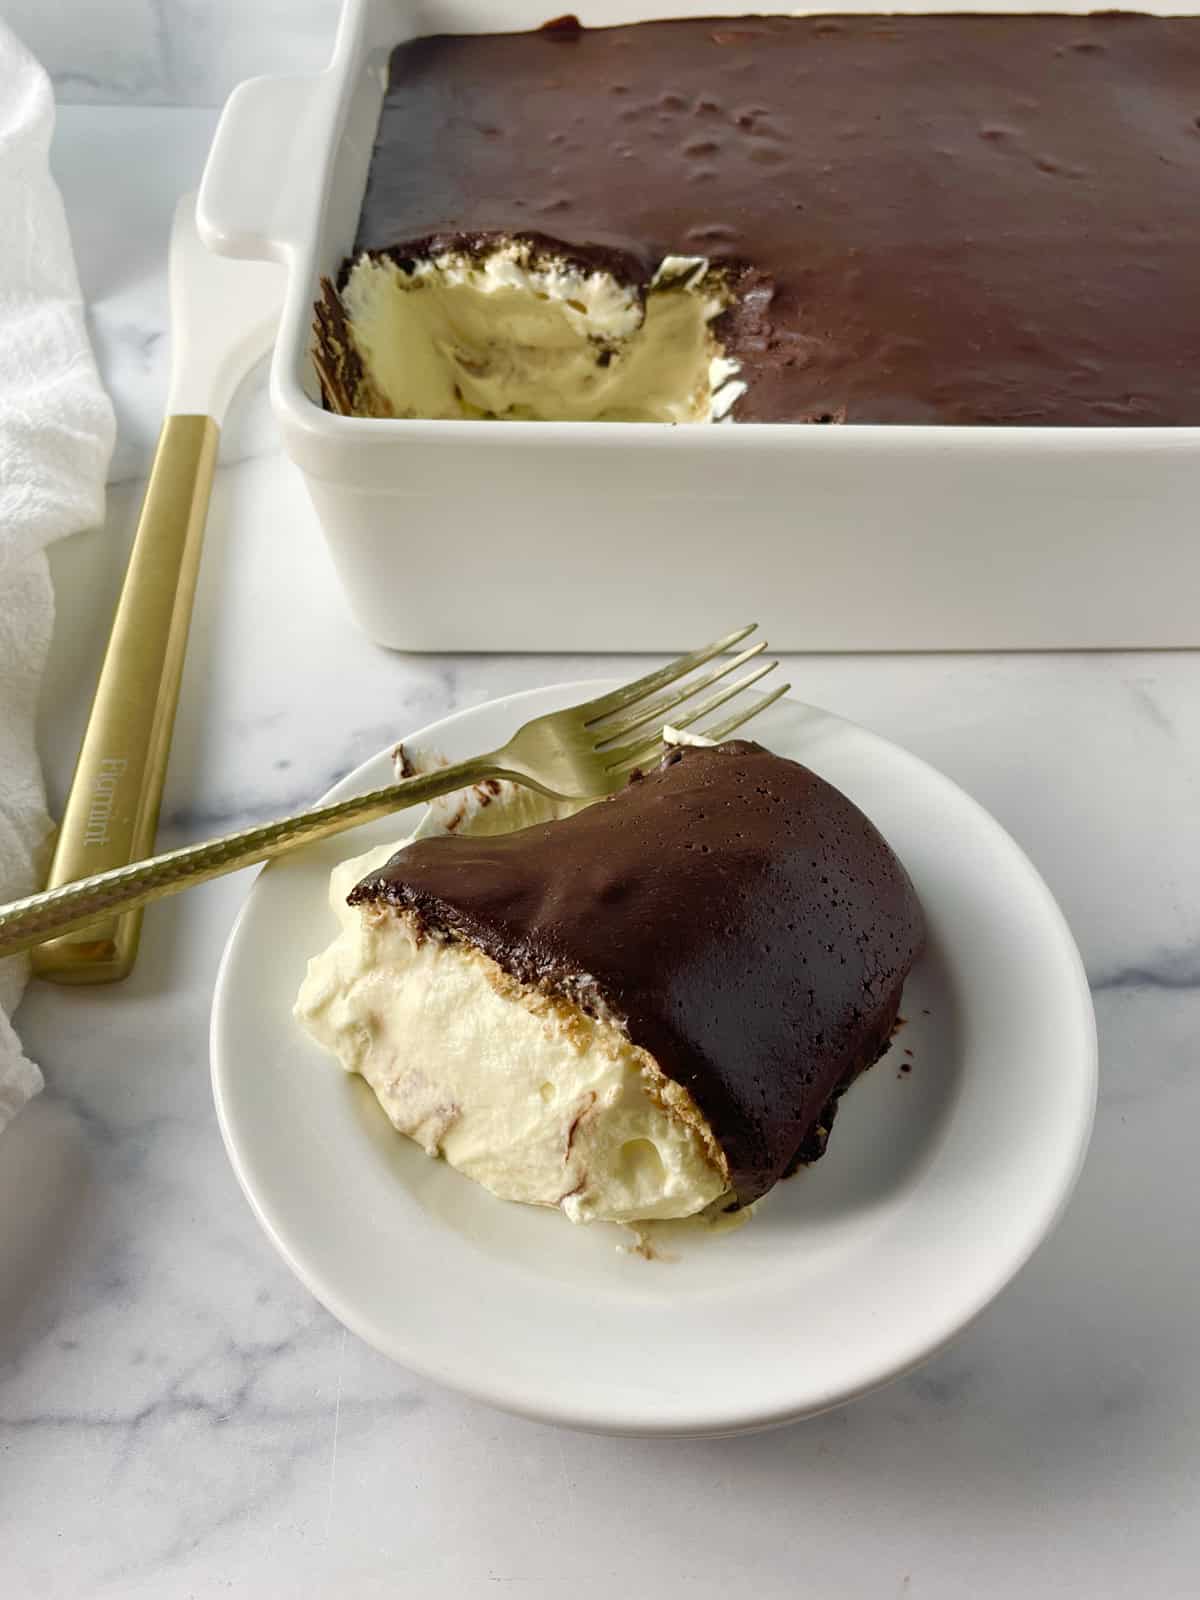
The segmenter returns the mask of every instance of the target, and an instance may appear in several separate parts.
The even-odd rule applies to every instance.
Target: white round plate
[[[396,818],[275,862],[260,875],[235,926],[217,979],[212,1028],[213,1081],[220,1124],[236,1174],[269,1237],[311,1292],[352,1331],[409,1368],[499,1406],[538,1419],[606,1432],[716,1435],[778,1424],[840,1404],[914,1367],[967,1325],[1010,1280],[1055,1223],[1076,1180],[1089,1137],[1096,1091],[1095,1023],[1081,961],[1061,913],[1032,865],[990,815],[942,775],[884,740],[824,712],[783,700],[752,725],[752,737],[810,766],[850,796],[879,826],[911,873],[928,919],[928,948],[905,988],[902,1027],[889,1053],[844,1096],[825,1158],[772,1191],[745,1226],[722,1234],[684,1230],[672,1259],[648,1259],[616,1249],[623,1233],[607,1225],[574,1226],[559,1213],[502,1202],[392,1130],[367,1087],[309,1041],[290,1013],[307,962],[334,934],[326,881],[335,861],[402,835],[417,819]],[[412,737],[454,759],[500,745],[521,722],[612,686],[575,683],[522,694],[462,712]],[[382,752],[329,792],[334,800],[389,781],[390,757]]]

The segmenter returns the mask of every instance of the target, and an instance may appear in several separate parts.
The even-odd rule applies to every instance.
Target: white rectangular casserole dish
[[[323,411],[310,358],[312,308],[322,273],[334,277],[353,240],[392,47],[416,34],[535,28],[558,10],[553,0],[346,0],[332,62],[321,75],[254,79],[236,89],[221,118],[199,197],[199,228],[211,247],[229,255],[280,260],[289,274],[270,388],[286,451],[302,472],[357,619],[380,644],[415,650],[658,650],[684,647],[753,615],[779,650],[869,650],[1179,646],[1200,645],[1200,428],[1082,429],[768,424],[671,426],[627,423],[496,423],[347,418]],[[669,16],[787,10],[738,0],[638,4],[633,0],[582,0],[572,8],[590,26]],[[921,0],[905,5],[839,0],[806,12],[994,10],[968,0]],[[1097,4],[1010,1],[1003,9],[1087,12]],[[1142,8],[1180,16],[1196,10],[1193,1]]]

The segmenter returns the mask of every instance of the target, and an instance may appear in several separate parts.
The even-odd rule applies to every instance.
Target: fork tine
[[[792,686],[790,682],[782,685],[732,716],[709,728],[696,730],[704,737],[718,744],[727,738],[731,733],[763,712],[789,692]],[[635,759],[608,769],[610,774],[628,771],[640,763]],[[654,745],[648,746],[642,758],[657,753]]]
[[[685,716],[678,718],[673,725],[680,729],[686,728],[749,688],[776,668],[779,662],[772,660],[707,699]],[[652,754],[662,743],[661,732],[649,739],[643,737],[601,753],[606,760],[608,770],[634,764]]]
[[[646,702],[631,716],[595,729],[601,754],[605,743],[614,743],[648,722],[656,721],[674,707],[691,698],[748,662],[767,648],[767,642],[763,640],[722,661],[715,669],[698,678],[691,679],[669,695]]]
[[[638,700],[670,685],[689,672],[739,643],[756,629],[758,623],[752,623],[696,651],[678,658],[659,669],[577,708],[578,713],[583,715],[586,726],[614,712],[624,710]]]
[[[793,686],[786,682],[753,704],[710,728],[702,730],[704,736],[718,743],[726,739],[730,734],[783,697]]]

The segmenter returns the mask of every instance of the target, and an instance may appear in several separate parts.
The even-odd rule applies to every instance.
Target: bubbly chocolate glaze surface
[[[475,944],[518,980],[619,1020],[668,1075],[688,1088],[723,1148],[739,1200],[753,1201],[799,1161],[821,1152],[828,1110],[840,1090],[887,1048],[905,978],[923,942],[922,916],[910,879],[884,839],[850,800],[806,768],[748,742],[732,741],[713,749],[684,747],[616,795],[567,819],[490,837],[448,836],[415,841],[354,888],[350,902],[410,909],[428,929]]]
[[[386,251],[400,258],[438,244],[506,234],[533,238],[644,284],[664,254],[704,255],[729,267],[740,298],[716,329],[749,384],[733,411],[740,420],[1083,425],[1200,424],[1200,20],[1113,13],[1079,16],[994,14],[693,18],[596,29],[561,24],[528,34],[424,37],[395,49],[354,251]]]

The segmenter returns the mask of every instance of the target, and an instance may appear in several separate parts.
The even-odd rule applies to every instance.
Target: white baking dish
[[[281,260],[290,279],[270,387],[286,450],[303,475],[355,613],[368,633],[384,645],[423,650],[673,650],[757,616],[777,649],[840,650],[1175,646],[1200,644],[1200,429],[1068,429],[857,426],[486,423],[343,418],[322,410],[309,356],[311,315],[320,274],[334,275],[353,239],[392,46],[414,34],[532,28],[560,9],[549,0],[346,0],[332,63],[319,76],[255,79],[238,87],[222,115],[199,198],[199,227],[212,248],[231,255]],[[581,3],[572,6],[588,26],[672,15],[781,10],[737,0]],[[964,0],[886,6],[866,0],[839,0],[811,11],[965,10]],[[1094,5],[1037,1],[1005,9],[1087,11]],[[1152,8],[1167,15],[1195,11],[1193,3]]]

